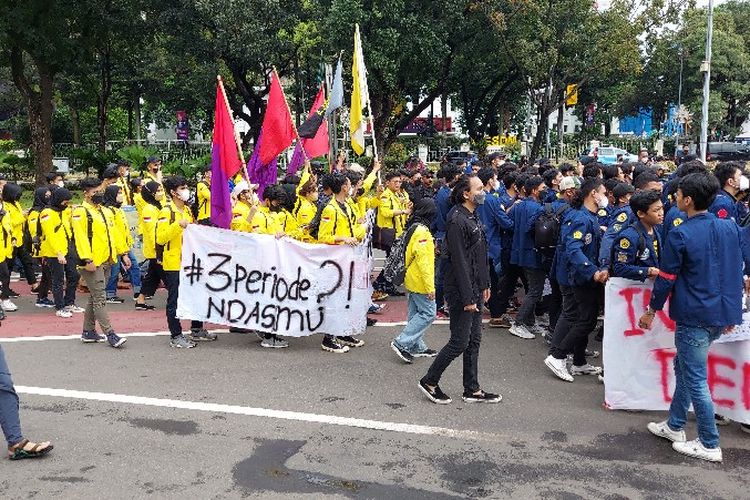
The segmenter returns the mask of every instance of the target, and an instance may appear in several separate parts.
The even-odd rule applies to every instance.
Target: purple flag
[[[294,150],[293,155],[287,167],[287,175],[293,175],[304,165],[305,159],[305,155],[302,148],[301,144],[298,140]]]
[[[255,145],[255,147],[247,165],[248,174],[250,182],[259,185],[258,194],[262,199],[263,192],[266,187],[277,183],[277,161],[275,157],[269,165],[263,165],[260,163],[259,148],[263,134],[262,128]]]
[[[237,150],[237,145],[235,141],[234,126],[232,118],[223,95],[223,87],[219,81],[217,89],[213,137],[212,142],[212,156],[211,167],[212,175],[210,188],[211,192],[211,206],[210,219],[213,224],[222,228],[229,228],[232,217],[232,209],[228,183],[228,179],[242,167]]]

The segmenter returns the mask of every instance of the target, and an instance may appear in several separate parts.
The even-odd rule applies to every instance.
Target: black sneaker
[[[321,349],[328,352],[337,353],[345,353],[349,351],[349,346],[343,346],[337,342],[336,342],[335,338],[329,335],[325,335],[321,344]]]
[[[155,310],[155,306],[148,304],[142,303],[144,304],[139,303],[135,303],[135,310],[148,311]]]
[[[422,378],[419,382],[419,387],[428,399],[434,403],[439,404],[449,404],[453,401],[449,396],[442,391],[439,386],[435,386],[431,391],[426,384]]]
[[[396,289],[387,292],[390,296],[401,297],[402,297],[406,295],[406,293]]]
[[[478,394],[466,393],[463,394],[462,398],[465,403],[499,403],[502,399],[501,395],[482,391]]]
[[[17,292],[11,289],[10,288],[8,294],[9,298],[16,298],[20,297],[20,294]]]
[[[125,302],[126,301],[122,298],[117,296],[113,296],[111,297],[107,297],[106,299],[106,303],[117,304],[121,304]]]
[[[412,356],[415,357],[434,357],[437,355],[437,351],[429,348],[417,353],[413,353]]]
[[[372,318],[367,317],[367,326],[370,327],[375,325],[376,323],[377,325],[377,320],[376,320]]]
[[[340,336],[335,339],[341,344],[350,347],[360,347],[366,343],[362,340],[352,336]]]
[[[390,344],[391,348],[401,360],[407,363],[412,363],[414,356],[405,350],[401,349],[393,340]]]

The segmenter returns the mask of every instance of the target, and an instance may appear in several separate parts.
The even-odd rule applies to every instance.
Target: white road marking
[[[494,434],[422,425],[364,419],[348,417],[243,406],[145,397],[106,393],[25,386],[15,386],[16,392],[22,394],[65,398],[170,408],[268,418],[324,424],[410,434],[441,436],[469,440],[498,440],[501,436]]]

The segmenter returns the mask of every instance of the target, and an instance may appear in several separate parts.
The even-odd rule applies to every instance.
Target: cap
[[[257,190],[259,186],[258,184],[249,184],[243,180],[236,184],[235,185],[232,191],[232,195],[236,197],[240,194],[245,191],[252,190]]]
[[[107,166],[103,172],[102,177],[104,179],[110,179],[117,178],[119,177],[118,170],[118,165],[114,163],[112,163]]]
[[[356,163],[352,163],[348,166],[347,170],[353,172],[361,174],[364,174],[365,170],[362,166]]]
[[[565,176],[561,181],[559,185],[559,189],[560,191],[564,191],[570,189],[576,188],[576,183],[574,177],[570,176]]]

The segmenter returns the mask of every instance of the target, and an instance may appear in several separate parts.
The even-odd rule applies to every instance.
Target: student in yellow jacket
[[[136,309],[143,310],[152,310],[153,306],[146,304],[146,299],[154,296],[159,285],[164,280],[164,273],[160,259],[156,259],[156,236],[157,224],[161,208],[161,203],[165,195],[162,185],[154,181],[149,181],[142,185],[140,195],[144,202],[144,204],[139,214],[139,227],[142,238],[142,248],[144,257],[148,263],[146,274],[143,278],[140,293],[136,299]]]
[[[72,228],[78,260],[78,267],[81,277],[89,290],[89,299],[85,309],[82,339],[83,343],[104,341],[95,331],[95,324],[97,321],[111,347],[120,348],[127,339],[117,336],[112,327],[106,309],[105,280],[109,275],[109,269],[116,259],[122,258],[125,268],[129,268],[131,263],[125,250],[116,246],[114,216],[102,206],[104,196],[99,179],[88,177],[79,183],[83,191],[84,202],[72,211]]]
[[[309,164],[306,164],[299,184],[296,189],[297,198],[292,213],[296,220],[297,225],[299,229],[299,240],[305,242],[312,243],[316,242],[315,238],[309,233],[309,227],[317,212],[317,203],[319,194],[316,177],[310,173]]]
[[[330,184],[333,196],[322,212],[319,230],[319,242],[327,244],[337,244],[357,245],[362,241],[367,231],[367,227],[357,221],[356,215],[351,207],[347,202],[351,187],[351,182],[346,176],[339,174],[333,174],[330,179]],[[324,351],[338,353],[348,352],[349,347],[358,347],[365,345],[363,341],[352,336],[335,337],[329,334],[325,334],[321,346]]]
[[[286,190],[282,186],[278,185],[267,186],[264,192],[264,202],[261,211],[266,213],[275,219],[275,223],[269,228],[264,229],[263,234],[273,234],[279,237],[288,236],[295,239],[300,239],[302,233],[298,225],[294,216],[284,208],[286,206],[288,197]]]
[[[164,187],[162,183],[163,182],[162,163],[160,158],[152,156],[147,159],[143,171],[142,176],[143,182],[155,181]],[[162,207],[166,206],[167,201],[166,197],[161,203]]]
[[[0,207],[3,207],[0,211],[0,302],[4,311],[15,311],[19,308],[10,300],[11,291],[10,286],[10,265],[12,265],[10,258],[13,254],[12,233],[12,228],[9,215],[5,207],[6,203],[1,202]]]
[[[386,174],[385,178],[386,180],[385,189],[379,198],[377,221],[376,222],[380,228],[391,228],[395,229],[395,237],[400,236],[403,231],[406,219],[410,213],[411,206],[406,193],[400,194],[402,179],[400,173],[396,171],[391,171]]]
[[[37,293],[36,307],[55,307],[55,303],[48,298],[50,288],[51,280],[49,268],[45,264],[44,259],[40,254],[41,235],[40,220],[40,214],[45,208],[49,206],[51,193],[49,186],[44,186],[35,189],[33,204],[28,213],[26,226],[29,234],[32,258],[35,262],[39,262],[41,270],[41,278],[36,289],[31,289],[32,293]]]
[[[254,191],[258,185],[249,185],[246,181],[241,181],[234,185],[232,195],[236,201],[233,207],[232,216],[232,220],[230,224],[230,229],[242,232],[253,232],[253,221],[260,207],[259,201]]]
[[[76,266],[76,259],[75,244],[70,219],[64,217],[64,213],[68,207],[72,196],[66,188],[58,188],[52,194],[49,207],[42,210],[40,214],[40,254],[51,277],[54,305],[57,317],[68,318],[75,312],[85,312],[75,305],[76,291],[80,276]]]
[[[211,225],[210,219],[211,213],[211,178],[212,174],[211,165],[209,165],[204,168],[203,179],[197,183],[196,191],[197,190],[196,196],[198,205],[198,210],[197,223],[204,225]]]
[[[115,182],[121,189],[123,194],[123,204],[128,205],[134,205],[134,201],[132,187],[129,180],[130,165],[128,161],[123,159],[121,159],[116,162],[118,176]]]
[[[421,198],[415,202],[412,217],[408,220],[405,234],[408,239],[405,252],[405,270],[404,285],[408,292],[408,317],[406,325],[400,334],[391,343],[391,348],[404,362],[411,363],[415,357],[435,357],[436,351],[428,348],[423,339],[425,333],[432,323],[436,315],[434,268],[435,243],[429,230],[437,212],[433,198]]]
[[[2,196],[4,207],[9,217],[12,230],[12,239],[13,253],[9,260],[9,270],[12,271],[13,262],[17,257],[22,265],[24,274],[29,285],[35,289],[37,281],[33,266],[33,261],[29,249],[30,242],[25,238],[26,228],[26,216],[20,204],[20,200],[22,192],[21,187],[13,183],[8,183],[3,187]],[[18,296],[18,294],[12,290],[10,292],[11,296]]]
[[[133,296],[136,300],[136,310],[154,310],[153,306],[143,304],[139,305],[137,300],[140,294],[142,283],[141,270],[132,248],[133,242],[132,234],[125,213],[121,207],[124,202],[124,192],[118,184],[114,184],[107,187],[104,194],[104,205],[112,214],[114,218],[114,233],[117,248],[124,250],[132,264],[128,270],[131,285],[133,289]],[[117,296],[117,287],[119,279],[121,264],[119,259],[112,264],[106,287],[107,303],[123,303],[124,299]]]
[[[195,341],[212,341],[217,339],[216,334],[208,332],[201,321],[191,321],[191,327],[190,340],[183,335],[181,323],[176,317],[180,275],[182,242],[182,237],[184,229],[194,222],[190,208],[187,203],[191,196],[186,179],[181,176],[171,176],[164,179],[163,186],[170,199],[166,206],[161,209],[156,228],[156,242],[157,248],[163,248],[161,257],[164,279],[168,293],[166,309],[166,315],[171,337],[170,346],[178,348],[191,348],[196,346]],[[160,253],[157,249],[157,260]]]

